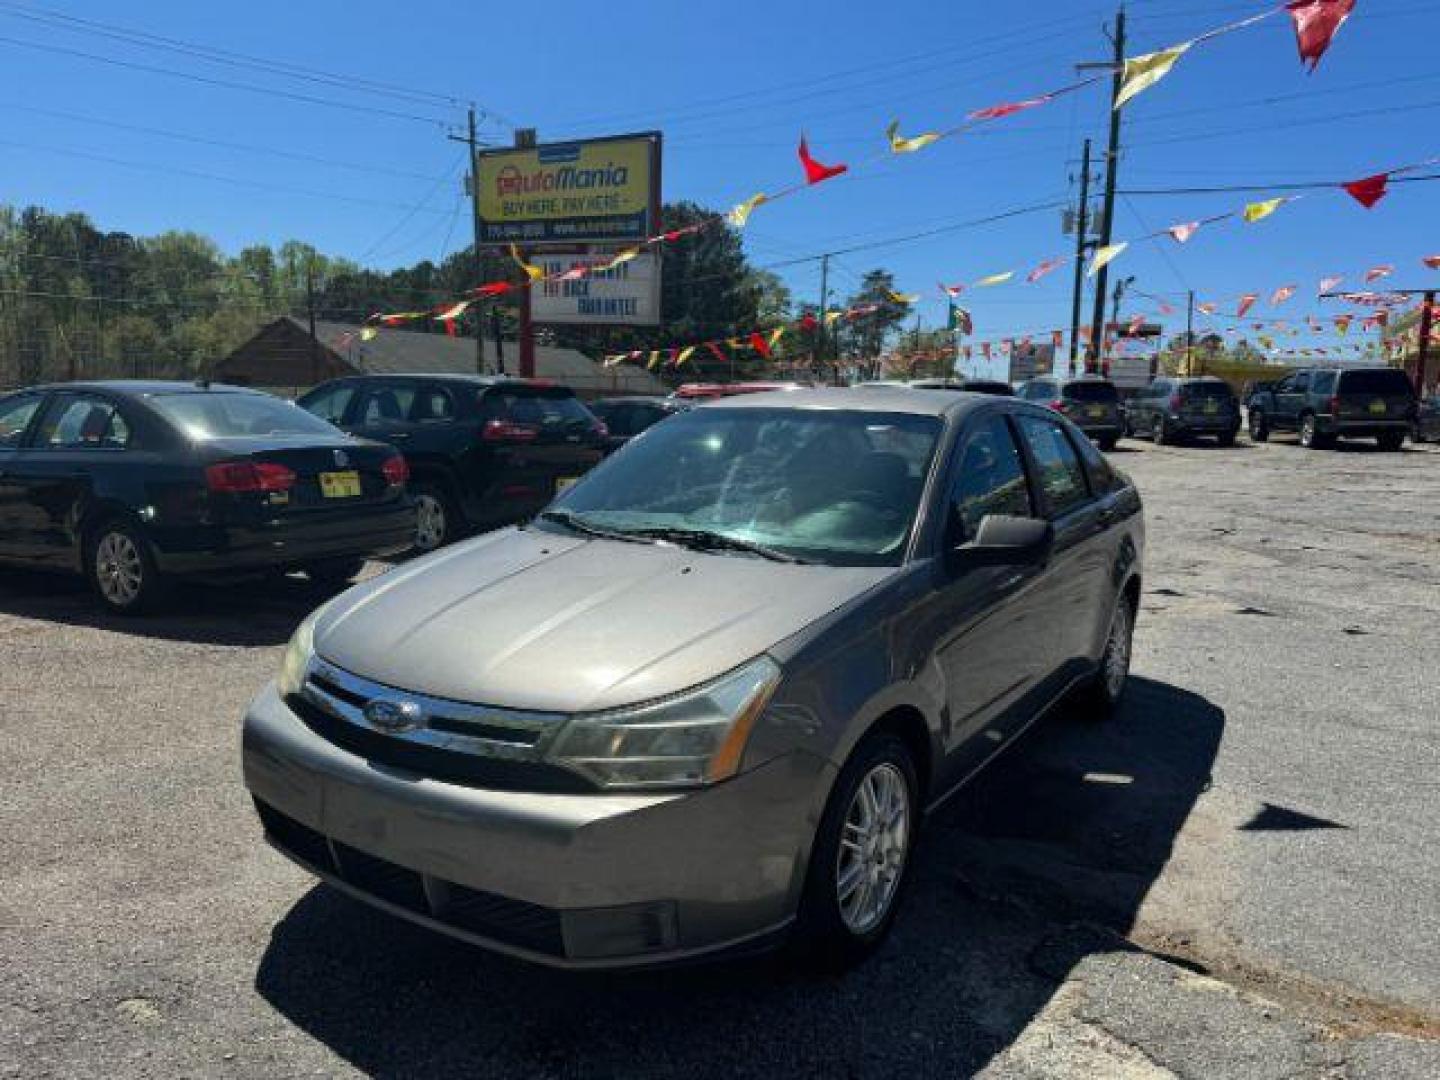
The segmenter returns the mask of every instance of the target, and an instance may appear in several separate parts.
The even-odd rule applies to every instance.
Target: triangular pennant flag
[[[887,297],[892,303],[904,305],[910,305],[916,303],[920,298],[919,294],[905,294],[886,289]]]
[[[730,223],[739,229],[745,227],[749,217],[756,207],[767,201],[768,197],[765,193],[757,193],[750,198],[734,206],[728,213],[727,217]]]
[[[1299,54],[1303,65],[1308,63],[1313,73],[1335,35],[1351,13],[1356,0],[1292,0],[1287,6],[1294,23]]]
[[[1166,230],[1177,242],[1183,244],[1189,241],[1201,226],[1201,222],[1196,221],[1174,225]]]
[[[1395,268],[1393,264],[1385,264],[1374,267],[1367,271],[1365,278],[1366,284],[1382,278],[1390,276],[1393,272]]]
[[[798,150],[798,155],[806,176],[806,182],[810,185],[816,184],[847,172],[849,166],[845,164],[825,165],[815,160],[809,150],[806,138],[802,134]]]
[[[935,132],[925,133],[917,136],[906,138],[899,135],[899,121],[892,121],[886,130],[886,135],[893,153],[899,154],[916,152],[928,146],[940,138],[940,134]]]
[[[1040,264],[1027,275],[1027,282],[1034,283],[1060,266],[1063,261],[1062,259],[1052,259],[1044,261]]]
[[[472,300],[464,300],[438,312],[434,317],[436,321],[452,321],[460,318],[473,302]]]
[[[768,345],[772,351],[777,345],[786,332],[786,327],[782,326],[772,331],[768,339]]]
[[[1175,311],[1174,307],[1169,303],[1162,300],[1159,303],[1159,310],[1162,315],[1172,315]]]
[[[1128,242],[1118,242],[1097,249],[1087,272],[1088,277],[1094,277],[1099,270],[1106,266],[1125,251],[1129,246]]]
[[[1338,286],[1343,283],[1344,279],[1343,275],[1337,275],[1324,278],[1320,281],[1318,289],[1318,294],[1323,294],[1328,293]]]
[[[1178,60],[1191,47],[1189,42],[1167,49],[1126,59],[1124,63],[1120,89],[1113,108],[1119,109],[1144,90],[1154,85],[1166,76]]]
[[[446,335],[453,338],[458,336],[457,324],[454,319],[445,319],[443,323]]]
[[[1377,326],[1382,328],[1388,325],[1389,312],[1388,309],[1383,309],[1375,313],[1374,318]]]
[[[527,263],[516,245],[512,243],[509,248],[512,258],[523,270],[531,282],[542,280],[545,276],[544,270],[539,266]]]
[[[771,352],[770,347],[764,336],[760,332],[756,331],[751,334],[748,340],[749,345],[757,351],[763,357],[767,359],[771,358]]]
[[[1432,255],[1421,258],[1422,263],[1429,269],[1440,269],[1440,255]]]
[[[1197,309],[1204,314],[1209,315],[1214,315],[1218,309],[1218,305],[1213,302],[1203,302],[1197,305]]]
[[[799,321],[799,328],[805,332],[813,332],[818,329],[819,323],[812,313],[806,312]]]
[[[988,360],[991,356],[991,345],[988,341],[981,344],[982,355]]]
[[[1286,285],[1275,290],[1270,299],[1270,303],[1272,307],[1276,307],[1284,303],[1294,295],[1298,287],[1294,285]]]
[[[1240,299],[1237,309],[1237,318],[1243,318],[1258,300],[1258,294],[1244,294]]]
[[[1343,184],[1344,190],[1348,193],[1358,202],[1367,209],[1373,208],[1387,193],[1387,189],[1390,173],[1380,173],[1363,179]]]
[[[949,309],[948,324],[948,329],[967,335],[973,334],[973,324],[971,316],[968,310],[951,304]]]
[[[486,283],[470,291],[475,297],[485,297],[499,295],[509,291],[514,287],[513,283],[506,281]]]
[[[679,367],[686,363],[697,349],[696,345],[690,345],[680,350],[675,359],[675,366]]]
[[[938,282],[940,290],[952,299],[957,298],[962,294],[965,288],[965,284],[947,285]]]
[[[717,361],[723,364],[727,362],[726,355],[718,342],[714,341],[710,341],[705,343],[706,348],[710,351]]]
[[[973,288],[991,287],[1008,282],[1014,275],[1014,271],[1009,271],[985,277],[974,283]]]
[[[614,269],[637,258],[641,253],[641,247],[633,247],[621,251],[607,263],[597,268],[601,273]],[[582,273],[587,272],[582,266]]]
[[[971,121],[982,121],[1002,118],[1024,110],[1046,104],[1052,99],[1050,94],[1039,97],[1012,103],[1007,103],[974,111],[967,115],[967,119]]]
[[[1351,315],[1346,314],[1333,317],[1334,324],[1338,333],[1343,336],[1348,334],[1348,331],[1353,318]]]
[[[1243,212],[1244,220],[1248,223],[1255,223],[1273,214],[1286,200],[1285,196],[1272,199],[1256,202],[1246,205]]]

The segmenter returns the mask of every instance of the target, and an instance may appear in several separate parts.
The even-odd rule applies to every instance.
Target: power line
[[[1156,196],[1188,194],[1245,193],[1264,191],[1281,191],[1334,189],[1340,187],[1344,181],[1315,181],[1307,182],[1242,184],[1189,187],[1147,188],[1121,189],[1118,193],[1124,196]],[[1417,176],[1393,176],[1387,181],[1391,184],[1413,183],[1440,180],[1440,173]]]
[[[0,35],[0,43],[51,53],[212,86],[281,98],[310,104],[390,118],[443,126],[447,121],[442,117],[422,115],[355,103],[339,101],[308,94],[207,76],[107,56],[61,46],[29,41]]]

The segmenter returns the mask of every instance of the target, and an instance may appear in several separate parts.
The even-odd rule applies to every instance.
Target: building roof
[[[358,370],[367,374],[475,374],[475,344],[473,338],[451,338],[442,334],[383,328],[370,341],[361,341],[359,325],[318,320],[315,332],[321,343]],[[576,388],[609,394],[625,393],[647,395],[668,394],[669,388],[647,371],[628,364],[605,369],[575,349],[536,345],[536,375]],[[506,372],[513,375],[519,372],[519,343],[505,340],[502,346]],[[485,342],[484,357],[488,371],[494,367],[494,342]],[[303,322],[291,319],[305,331]]]

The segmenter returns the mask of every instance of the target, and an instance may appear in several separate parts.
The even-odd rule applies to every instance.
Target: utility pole
[[[1120,336],[1119,317],[1120,305],[1126,290],[1135,280],[1134,276],[1117,280],[1113,295],[1112,313],[1111,322],[1115,329],[1116,336]],[[1095,370],[1108,376],[1109,372],[1104,368],[1103,357],[1095,366]],[[1103,312],[1103,294],[1099,297]]]
[[[1123,2],[1117,14],[1115,32],[1112,38],[1114,71],[1112,85],[1112,98],[1101,231],[1098,246],[1102,248],[1112,244],[1114,209],[1117,184],[1121,121],[1121,110],[1115,107],[1122,89],[1125,54],[1125,13]],[[1098,368],[1102,337],[1105,298],[1108,279],[1108,267],[1102,267],[1097,275],[1091,339],[1092,361],[1087,366],[1093,370]]]
[[[1422,298],[1422,307],[1419,326],[1419,338],[1417,352],[1417,367],[1415,379],[1415,392],[1417,397],[1423,396],[1426,386],[1425,382],[1427,371],[1430,338],[1433,320],[1433,309],[1436,302],[1436,291],[1432,289],[1425,292]]]
[[[306,286],[309,339],[309,351],[311,371],[311,386],[319,384],[319,349],[316,328],[316,321],[313,254],[306,258]]]
[[[1088,205],[1091,159],[1091,140],[1085,139],[1083,148],[1079,203],[1076,227],[1077,237],[1073,287],[1071,327],[1069,349],[1069,374],[1075,374],[1078,351],[1078,342],[1083,299],[1084,259],[1088,243]]]
[[[828,277],[829,253],[821,255],[821,275],[820,298],[816,336],[816,358],[817,364],[822,372],[826,357],[827,334],[825,314],[828,304]],[[838,360],[835,375],[835,380],[838,384]]]
[[[1194,290],[1188,291],[1186,345],[1186,374],[1194,374],[1194,344],[1193,331],[1194,301],[1195,297]]]
[[[480,145],[477,138],[477,124],[476,111],[473,105],[467,110],[467,136],[446,135],[450,141],[467,143],[470,165],[467,186],[471,199],[473,240],[472,245],[472,276],[477,285],[481,282],[483,275],[481,231],[480,191],[478,175],[478,154]],[[484,374],[484,320],[477,314],[474,323],[477,374]],[[497,369],[503,371],[503,364]]]
[[[491,329],[495,355],[495,373],[505,375],[505,364],[503,352],[502,321],[498,305],[492,304],[490,310]],[[483,360],[481,365],[483,369]]]

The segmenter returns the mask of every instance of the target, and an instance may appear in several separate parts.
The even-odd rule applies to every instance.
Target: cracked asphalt
[[[907,904],[884,951],[845,977],[804,975],[773,960],[627,976],[567,976],[499,959],[401,923],[320,887],[262,844],[237,772],[237,722],[248,696],[272,673],[287,635],[317,598],[298,582],[184,590],[171,612],[147,621],[110,620],[72,582],[0,572],[0,792],[0,1076],[468,1075],[506,1077],[986,1076],[997,1077],[1436,1077],[1440,1070],[1440,451],[1383,454],[1359,447],[1321,454],[1278,440],[1264,446],[1155,448],[1127,441],[1113,459],[1136,479],[1146,500],[1150,542],[1133,686],[1121,715],[1108,725],[1061,713],[1038,727],[932,821],[921,842]]]

